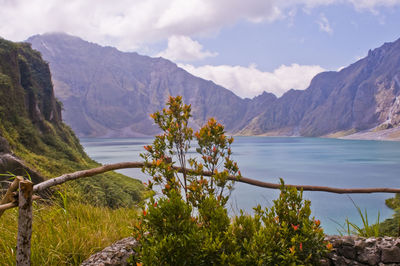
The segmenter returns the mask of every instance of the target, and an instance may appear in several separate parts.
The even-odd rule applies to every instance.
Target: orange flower
[[[137,261],[136,266],[142,266],[143,264],[138,262]]]
[[[328,250],[332,250],[333,248],[332,244],[330,243],[329,242],[326,246]]]
[[[316,220],[314,221],[316,226],[319,227],[320,225],[320,220]]]
[[[294,253],[295,249],[295,247],[293,245],[290,249],[289,247],[290,252],[293,253]]]
[[[143,216],[146,216],[147,214],[147,212],[144,208],[143,212]]]
[[[158,203],[156,201],[154,204],[154,207],[157,207]]]
[[[302,243],[300,243],[299,246],[299,250],[302,251],[303,249]]]
[[[294,230],[295,231],[299,229],[299,225],[292,225],[294,224],[291,225]]]

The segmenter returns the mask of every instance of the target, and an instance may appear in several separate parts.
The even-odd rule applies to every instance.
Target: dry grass
[[[114,210],[104,207],[97,207],[77,202],[61,201],[57,204],[50,205],[42,204],[35,204],[34,209],[32,244],[32,265],[78,265],[90,255],[100,250],[114,242],[131,234],[131,226],[136,218],[137,210],[130,208],[122,208]],[[18,212],[17,208],[6,211],[0,219],[0,265],[15,265],[15,250],[17,234],[17,220]]]

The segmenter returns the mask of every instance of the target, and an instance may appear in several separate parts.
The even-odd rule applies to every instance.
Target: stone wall
[[[334,249],[332,251],[322,262],[322,266],[345,265],[370,265],[389,266],[400,265],[400,238],[393,238],[389,237],[379,238],[363,238],[355,236],[327,236],[326,239],[332,244]],[[127,265],[127,259],[134,254],[133,249],[137,244],[137,242],[132,236],[119,241],[99,252],[93,255],[81,264],[86,266],[90,265]]]
[[[355,236],[327,236],[326,239],[332,244],[334,249],[328,256],[323,265],[382,265],[400,265],[400,238],[385,237],[381,238],[363,238]]]

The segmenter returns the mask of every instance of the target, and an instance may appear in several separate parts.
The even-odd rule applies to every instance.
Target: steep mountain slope
[[[149,135],[157,132],[157,128],[152,125],[149,114],[162,108],[169,95],[182,95],[187,103],[192,103],[194,126],[200,126],[211,116],[215,117],[225,125],[227,129],[232,131],[237,129],[237,118],[242,116],[246,108],[246,103],[231,92],[211,82],[196,77],[188,73],[171,62],[162,58],[152,58],[134,53],[123,53],[114,48],[100,46],[66,34],[47,34],[34,36],[28,39],[34,48],[41,52],[45,60],[49,61],[53,74],[53,80],[57,97],[63,102],[65,110],[64,117],[66,121],[79,136],[137,136],[143,134]]]
[[[400,84],[400,40],[385,44],[381,47],[369,52],[368,56],[345,68],[338,72],[325,72],[317,75],[305,91],[290,90],[279,98],[267,92],[252,99],[242,99],[220,86],[193,76],[169,61],[161,58],[152,58],[134,53],[124,53],[110,47],[102,47],[65,34],[46,34],[34,36],[28,39],[34,48],[40,51],[52,68],[56,94],[64,104],[64,118],[80,136],[114,137],[123,137],[154,134],[157,130],[152,124],[148,114],[161,109],[168,95],[182,95],[186,103],[192,104],[193,112],[193,124],[195,128],[203,123],[208,117],[213,116],[223,123],[230,133],[246,135],[328,136],[339,137],[359,132],[373,131],[372,138],[396,138],[400,137]],[[360,134],[354,136],[363,138]]]
[[[255,116],[241,132],[245,134],[279,134],[309,136],[322,136],[339,132],[343,135],[371,129],[376,130],[391,128],[396,128],[400,126],[400,39],[395,42],[385,44],[381,47],[369,52],[367,57],[362,59],[338,72],[326,72],[316,75],[308,88],[304,91],[289,91],[271,105],[263,110],[261,114]]]
[[[4,174],[8,171],[15,174],[25,176],[27,172],[35,183],[69,172],[99,166],[96,162],[92,161],[86,154],[71,129],[62,122],[61,115],[61,106],[54,96],[48,64],[42,60],[40,53],[31,49],[30,44],[24,43],[20,44],[10,42],[0,38],[0,174]],[[100,176],[75,182],[77,192],[81,192],[82,197],[95,204],[113,207],[135,204],[140,199],[142,186],[140,182],[116,173],[109,173]],[[115,182],[122,182],[116,186]],[[0,179],[6,179],[1,175]]]

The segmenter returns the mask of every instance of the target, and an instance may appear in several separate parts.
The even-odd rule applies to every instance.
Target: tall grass
[[[113,210],[106,207],[97,207],[81,203],[74,200],[68,203],[68,198],[63,194],[61,199],[51,205],[44,203],[34,203],[32,245],[31,251],[32,265],[78,265],[89,256],[114,242],[131,234],[131,228],[137,216],[137,210],[132,208],[121,208]],[[18,210],[16,208],[11,210],[6,211],[0,219],[0,265],[15,265],[15,250],[17,234],[17,226]]]
[[[333,221],[341,227],[337,230],[340,235],[345,235],[343,234],[352,235],[357,235],[363,237],[378,237],[380,234],[380,213],[378,212],[377,220],[374,224],[370,224],[368,217],[367,211],[365,208],[364,213],[363,213],[360,207],[355,203],[351,197],[349,197],[349,198],[357,211],[358,214],[361,219],[362,223],[362,226],[358,226],[356,223],[352,222],[347,218],[345,219],[345,223],[342,225],[338,223],[335,221]]]

